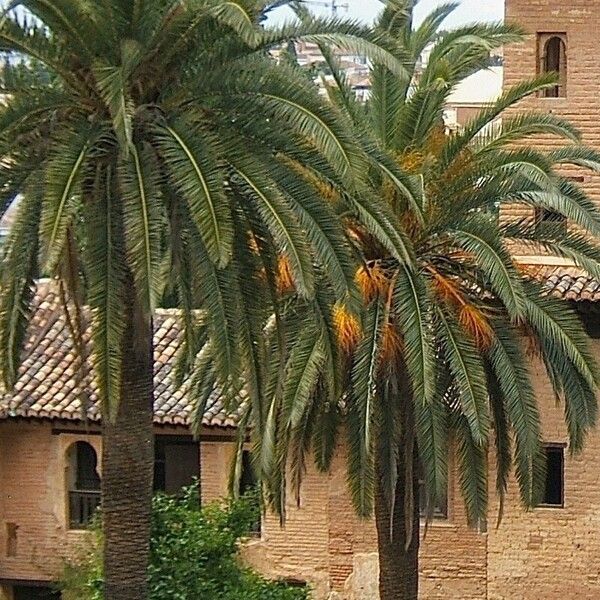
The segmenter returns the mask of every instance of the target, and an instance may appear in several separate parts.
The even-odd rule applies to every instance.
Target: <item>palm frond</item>
[[[472,526],[485,529],[487,514],[487,471],[486,448],[480,445],[472,435],[472,430],[467,418],[463,414],[455,413],[451,421],[451,427],[456,441],[455,445],[459,466],[458,470],[460,487],[465,503],[468,520]]]
[[[281,251],[289,260],[295,283],[299,292],[306,297],[311,297],[314,293],[314,273],[311,256],[305,237],[302,233],[298,219],[292,208],[273,180],[263,173],[258,165],[246,160],[234,163],[236,181],[235,184],[240,186],[240,192],[253,200],[254,205],[273,236]]]
[[[469,441],[483,448],[487,440],[489,428],[489,416],[485,373],[482,362],[473,342],[461,330],[453,317],[441,308],[436,309],[436,319],[438,323],[440,339],[451,372],[455,381],[463,414],[470,429]]]
[[[161,196],[158,162],[148,146],[138,148],[132,144],[128,156],[124,158],[118,175],[123,199],[123,212],[124,226],[127,232],[126,244],[129,267],[133,274],[137,292],[144,310],[148,314],[152,314],[161,298],[165,284],[166,274],[162,266],[164,236],[166,232],[166,216]]]
[[[63,251],[68,227],[77,211],[79,199],[77,193],[83,166],[88,152],[93,141],[93,132],[88,126],[84,125],[78,131],[66,131],[64,137],[54,145],[52,154],[47,171],[45,190],[45,196],[41,218],[40,232],[42,241],[42,253],[44,269],[47,273],[53,273]]]
[[[384,307],[377,299],[368,308],[364,326],[364,336],[357,348],[351,375],[352,382],[351,393],[348,403],[347,425],[349,450],[348,469],[348,480],[354,506],[359,514],[366,517],[371,514],[373,505],[374,463],[374,447],[373,422],[378,394],[377,387],[377,374],[380,352],[380,340],[384,317]]]
[[[187,203],[190,215],[197,228],[212,261],[221,266],[226,265],[230,258],[233,232],[232,218],[226,197],[219,167],[219,158],[222,153],[220,145],[210,133],[197,128],[183,120],[179,120],[171,124],[156,128],[154,132],[157,147],[171,181]]]
[[[399,269],[396,275],[393,299],[393,308],[398,327],[402,334],[404,347],[404,358],[413,389],[415,404],[422,405],[427,405],[432,401],[435,384],[435,356],[433,344],[431,306],[428,292],[421,277],[409,268],[405,266]]]
[[[25,338],[35,286],[35,278],[38,274],[37,259],[39,221],[42,207],[42,195],[40,186],[32,186],[21,200],[18,214],[4,249],[0,271],[0,285],[3,293],[0,302],[0,350],[2,382],[6,390],[11,390],[16,382],[22,348]]]
[[[516,321],[523,315],[523,291],[520,278],[513,264],[512,258],[504,247],[496,225],[490,218],[483,215],[476,215],[464,221],[460,227],[449,232],[458,246],[473,256],[478,265],[490,281],[491,287],[504,304],[511,318]]]
[[[515,437],[514,451],[515,455],[516,476],[523,504],[528,507],[533,506],[539,501],[544,482],[544,464],[542,452],[540,419],[535,394],[531,384],[531,377],[526,360],[519,346],[519,341],[511,334],[506,322],[501,321],[495,329],[495,337],[490,350],[490,367],[494,373],[493,387],[496,392],[491,399],[494,417],[501,415],[506,424],[513,430]],[[494,426],[502,429],[503,423],[497,425],[495,420]],[[502,486],[504,489],[506,480],[502,476]]]
[[[93,193],[93,202],[84,203],[84,218],[88,230],[85,266],[86,276],[88,283],[87,300],[91,308],[92,318],[93,361],[104,412],[111,419],[115,418],[120,403],[123,365],[122,360],[122,343],[127,325],[123,308],[125,304],[126,288],[128,282],[122,223],[121,206],[116,197],[116,169],[109,167],[97,169],[94,180]]]

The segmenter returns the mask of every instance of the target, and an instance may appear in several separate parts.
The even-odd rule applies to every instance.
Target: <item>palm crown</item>
[[[153,467],[153,393],[152,312],[165,298],[180,308],[184,326],[178,375],[188,377],[189,394],[196,394],[199,416],[215,384],[235,403],[244,384],[259,423],[270,422],[266,391],[274,385],[267,367],[274,360],[263,335],[274,330],[283,341],[282,314],[298,301],[318,304],[328,319],[334,304],[352,307],[355,269],[347,235],[336,214],[337,208],[365,227],[400,261],[407,259],[405,242],[393,227],[389,209],[371,194],[366,175],[370,168],[384,168],[399,189],[416,192],[411,178],[355,128],[349,116],[323,100],[305,74],[269,52],[297,39],[344,47],[385,65],[406,78],[406,69],[387,36],[351,22],[309,18],[272,28],[262,24],[271,2],[254,0],[14,0],[0,20],[0,49],[10,55],[0,80],[6,101],[0,112],[0,207],[21,195],[19,213],[4,252],[0,278],[0,364],[5,387],[14,385],[34,291],[34,279],[40,272],[56,278],[83,370],[87,316],[91,314],[92,356],[102,404],[102,511],[104,530],[104,596],[122,599],[145,598]],[[318,191],[338,194],[345,189],[344,199],[334,207]],[[298,296],[290,302],[279,295],[292,285]]]
[[[442,115],[449,95],[464,78],[487,65],[491,48],[518,38],[518,31],[502,26],[478,25],[440,32],[440,25],[456,5],[443,5],[413,29],[412,2],[388,2],[377,24],[378,31],[398,40],[396,55],[403,58],[410,79],[393,74],[385,65],[372,64],[372,97],[365,106],[356,101],[333,56],[323,49],[336,83],[328,88],[330,99],[372,142],[379,152],[397,165],[414,187],[405,190],[380,163],[368,172],[373,190],[385,202],[390,220],[406,251],[400,260],[349,215],[345,223],[363,264],[355,275],[365,303],[361,321],[338,305],[332,319],[314,321],[314,310],[290,311],[291,329],[303,327],[286,363],[287,385],[273,397],[272,418],[263,429],[263,439],[270,443],[279,435],[279,443],[262,448],[274,505],[283,507],[285,465],[290,464],[297,489],[309,450],[314,452],[318,466],[327,470],[337,442],[340,421],[345,419],[349,452],[348,477],[354,503],[360,515],[371,514],[376,481],[381,481],[386,498],[392,505],[397,478],[412,486],[412,474],[398,471],[398,451],[409,457],[416,447],[424,476],[430,517],[437,497],[446,496],[448,440],[454,438],[459,461],[459,482],[473,524],[486,517],[488,444],[496,446],[497,489],[502,499],[513,463],[524,504],[534,505],[543,486],[544,459],[540,443],[540,422],[524,345],[541,358],[557,396],[563,402],[572,450],[580,450],[586,431],[595,424],[598,372],[578,316],[562,302],[545,296],[541,286],[515,263],[509,250],[523,248],[569,259],[595,276],[600,276],[600,254],[592,239],[600,233],[600,213],[577,185],[560,175],[562,167],[571,165],[599,170],[599,154],[580,145],[577,131],[556,116],[511,110],[520,100],[552,83],[552,76],[525,82],[510,89],[456,133],[445,129]],[[533,227],[533,218],[513,223],[498,217],[512,203],[554,211],[568,218],[573,231],[566,236]],[[523,143],[537,133],[563,139],[564,145],[545,152]],[[429,62],[419,74],[415,67],[425,47],[431,44]],[[420,193],[412,193],[418,180]]]
[[[285,268],[301,297],[312,298],[317,278],[328,278],[340,300],[348,295],[353,273],[344,234],[328,204],[321,201],[299,166],[355,191],[349,211],[369,216],[369,202],[360,194],[363,165],[373,160],[350,134],[344,117],[321,100],[308,80],[284,64],[277,64],[268,51],[294,39],[336,44],[376,57],[398,73],[404,68],[384,47],[383,40],[356,23],[316,19],[269,28],[261,24],[271,5],[265,1],[172,0],[134,1],[26,0],[11,3],[0,24],[0,47],[13,57],[4,68],[2,83],[8,101],[0,113],[2,209],[21,194],[19,217],[6,248],[3,265],[0,328],[3,376],[7,387],[14,383],[32,295],[32,279],[40,272],[61,279],[65,299],[75,300],[74,333],[80,335],[80,274],[84,278],[85,298],[93,310],[94,358],[103,397],[113,412],[119,398],[121,346],[126,325],[123,310],[127,290],[133,286],[145,322],[167,292],[184,311],[186,330],[181,364],[186,369],[199,360],[195,382],[201,398],[214,381],[256,380],[261,330],[272,310],[277,261],[285,257]],[[204,308],[203,326],[192,309]]]

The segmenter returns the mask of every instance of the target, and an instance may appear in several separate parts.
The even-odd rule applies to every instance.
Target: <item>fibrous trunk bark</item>
[[[149,557],[154,460],[153,425],[153,360],[152,323],[140,310],[131,287],[130,297],[123,309],[126,313],[128,326],[123,341],[123,367],[120,400],[116,418],[112,423],[106,414],[103,419],[102,476],[102,513],[104,537],[104,600],[145,600],[147,596],[147,573]]]
[[[393,503],[391,503],[384,492],[382,475],[378,469],[375,495],[375,512],[378,544],[379,566],[379,586],[380,600],[418,600],[418,556],[420,540],[420,522],[418,464],[418,450],[413,438],[412,421],[412,412],[407,406],[403,407],[402,430],[399,436],[399,444],[397,458],[398,462],[397,466],[398,476],[395,488]]]

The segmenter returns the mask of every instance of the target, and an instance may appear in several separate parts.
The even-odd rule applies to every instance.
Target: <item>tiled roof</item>
[[[548,293],[555,297],[578,302],[583,301],[600,302],[600,280],[593,278],[580,268],[573,266],[524,265],[524,270],[535,279],[542,282]]]
[[[53,287],[44,283],[38,287],[36,306],[26,341],[20,374],[13,392],[0,397],[0,419],[17,417],[80,421],[85,420],[83,407],[87,405],[87,420],[100,421],[97,391],[89,368],[81,383],[77,381],[76,374],[80,364],[76,354],[64,313]],[[185,384],[178,388],[174,384],[174,374],[175,358],[180,338],[180,323],[175,310],[163,309],[158,311],[155,318],[155,362],[154,383],[155,387],[154,416],[155,424],[168,425],[189,425],[194,403]],[[208,403],[203,419],[203,425],[211,427],[236,427],[236,417],[225,412],[220,395],[215,391]],[[89,345],[89,334],[84,338]]]
[[[0,398],[0,419],[18,417],[83,421],[83,406],[87,404],[87,420],[99,421],[98,395],[89,371],[78,386],[76,375],[79,364],[63,311],[51,286],[43,285],[38,288],[37,305],[30,327],[19,378],[13,392]],[[154,405],[155,423],[167,425],[189,425],[194,405],[185,382],[179,389],[175,386],[173,372],[180,335],[180,323],[175,310],[158,310],[155,320],[155,401]],[[600,281],[593,278],[577,267],[521,264],[523,272],[543,283],[549,294],[571,301],[600,301]],[[225,411],[220,395],[215,391],[209,400],[203,419],[203,425],[211,427],[235,427],[237,418]]]

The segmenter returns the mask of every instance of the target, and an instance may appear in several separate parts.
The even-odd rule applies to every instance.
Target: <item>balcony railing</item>
[[[100,490],[85,491],[79,490],[69,492],[70,508],[70,525],[71,529],[83,529],[87,527],[91,521],[96,511],[100,505]]]

